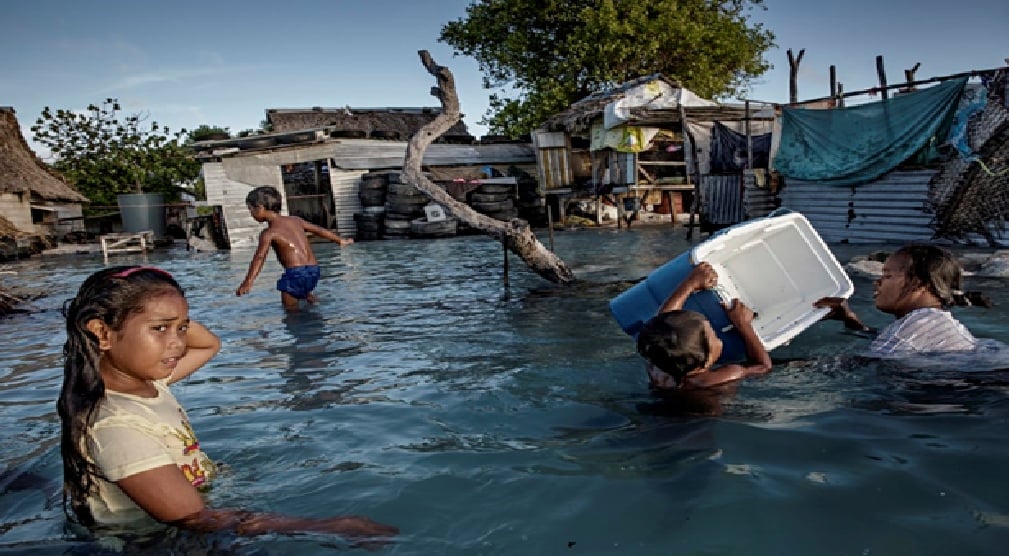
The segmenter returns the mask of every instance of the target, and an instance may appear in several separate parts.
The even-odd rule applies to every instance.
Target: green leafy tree
[[[225,128],[203,124],[188,133],[187,143],[208,140],[230,138],[230,131],[226,126]]]
[[[481,123],[489,126],[493,132],[517,136],[536,129],[545,119],[590,94],[643,75],[661,73],[680,82],[685,87],[707,98],[728,98],[747,92],[750,81],[772,67],[762,57],[773,44],[774,34],[749,19],[752,9],[765,9],[762,0],[478,0],[467,7],[466,16],[442,26],[439,40],[453,47],[458,54],[474,57],[482,70],[484,88],[503,90],[490,96],[490,109]]]
[[[47,106],[31,128],[35,141],[48,148],[55,158],[52,166],[59,171],[96,205],[116,205],[116,195],[125,193],[164,192],[169,200],[176,200],[183,184],[191,183],[199,176],[200,164],[195,159],[193,151],[184,144],[186,129],[174,133],[155,122],[146,125],[146,116],[142,114],[123,116],[118,100],[110,98],[100,105],[91,104],[84,113],[61,109],[54,112]]]

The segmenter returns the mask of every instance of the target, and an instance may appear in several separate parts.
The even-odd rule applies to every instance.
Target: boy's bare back
[[[353,243],[352,238],[343,238],[331,231],[306,221],[296,216],[284,216],[273,210],[269,210],[260,205],[249,205],[250,213],[257,222],[268,222],[268,227],[261,232],[257,249],[251,262],[245,279],[235,292],[238,297],[249,292],[254,281],[262,269],[271,246],[276,253],[278,260],[285,269],[304,266],[314,266],[318,264],[307,236],[308,232],[343,246]]]
[[[297,216],[277,216],[270,222],[268,227],[261,232],[260,239],[260,246],[267,242],[274,250],[278,260],[284,268],[317,264],[317,260],[311,248],[309,239],[305,232],[315,233],[309,227],[316,227]]]

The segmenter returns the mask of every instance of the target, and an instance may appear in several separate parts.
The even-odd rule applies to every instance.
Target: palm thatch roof
[[[30,193],[33,198],[50,201],[88,202],[88,199],[70,186],[54,171],[47,167],[32,151],[23,137],[13,107],[0,107],[0,193]]]

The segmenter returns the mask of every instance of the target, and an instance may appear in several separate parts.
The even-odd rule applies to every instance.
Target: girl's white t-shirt
[[[176,465],[196,488],[205,487],[216,473],[214,464],[201,449],[185,412],[169,389],[166,380],[153,381],[158,396],[147,398],[107,390],[105,398],[100,404],[96,420],[85,438],[87,453],[104,477],[95,477],[98,485],[97,494],[89,497],[88,503],[95,521],[102,524],[122,523],[147,517],[146,512],[135,504],[114,482],[144,471],[167,465]]]

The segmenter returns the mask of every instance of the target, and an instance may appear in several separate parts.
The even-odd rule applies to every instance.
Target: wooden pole
[[[750,105],[749,99],[744,102],[744,120],[747,145],[747,169],[753,170],[753,148],[751,130]]]
[[[902,87],[923,85],[967,76],[972,77],[983,74],[995,72],[1006,68],[996,68],[985,70],[974,70],[947,75],[939,77],[935,77],[914,81],[909,83],[903,82],[893,85],[888,85],[887,89]],[[875,92],[880,89],[876,87],[844,93],[839,84],[838,98],[843,98]],[[808,99],[804,102],[814,102],[827,100],[831,97],[820,97],[822,98]]]
[[[547,204],[548,233],[550,248],[551,251],[554,251],[554,234],[552,214],[552,208],[548,201]]]
[[[876,65],[877,73],[881,90],[881,97],[883,100],[887,100],[889,95],[886,76],[884,67],[883,56],[878,54],[876,57]]]
[[[502,238],[501,242],[503,249],[503,285],[507,293],[509,286],[509,262],[507,242],[507,238]]]
[[[804,54],[804,49],[801,49],[797,57],[793,56],[792,50],[788,49],[786,53],[788,58],[790,70],[789,83],[789,102],[793,104],[798,102],[797,79],[799,65]]]
[[[694,172],[694,177],[687,173],[688,178],[694,179],[694,198],[691,204],[688,220],[688,228],[686,237],[689,241],[693,234],[695,213],[700,210],[701,190],[701,175],[697,150],[696,141],[689,132],[685,109],[681,103],[679,108],[681,123],[681,131],[685,141],[689,141],[691,148],[691,153],[685,153],[685,159],[688,154],[692,157]],[[698,213],[698,228],[700,225],[700,219]]]
[[[830,98],[837,98],[837,87],[836,70],[836,66],[830,64],[829,68],[830,90]]]
[[[905,89],[901,89],[902,92],[911,92],[917,89],[911,84],[915,81],[915,74],[922,64],[918,61],[912,68],[904,70],[906,85]]]

